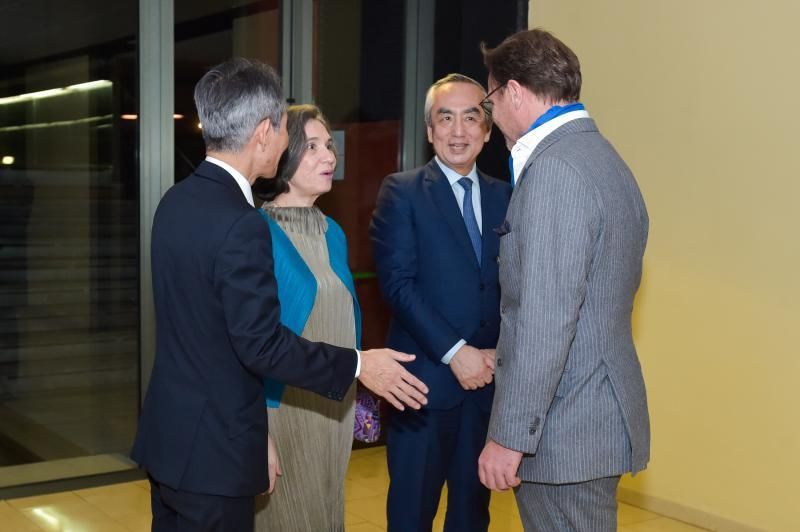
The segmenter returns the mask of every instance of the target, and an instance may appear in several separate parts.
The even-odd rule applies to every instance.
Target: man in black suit
[[[270,66],[244,59],[232,59],[210,70],[195,86],[195,101],[203,128],[208,157],[193,174],[167,191],[154,216],[152,236],[152,269],[157,328],[156,355],[132,456],[150,476],[153,531],[251,531],[253,527],[253,497],[275,483],[274,465],[267,465],[267,421],[262,382],[266,376],[340,400],[355,378],[402,410],[402,403],[416,409],[426,402],[427,387],[399,365],[415,357],[386,349],[361,352],[307,341],[294,335],[279,323],[280,314],[269,233],[253,204],[251,185],[258,177],[274,177],[280,156],[287,146],[286,118],[280,79]]]

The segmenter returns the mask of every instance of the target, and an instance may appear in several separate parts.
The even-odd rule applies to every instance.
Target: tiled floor
[[[146,480],[42,496],[0,501],[0,532],[144,532],[149,531],[149,487]],[[354,451],[345,485],[346,509],[346,528],[348,532],[378,532],[386,530],[385,501],[388,485],[384,447]],[[702,530],[625,504],[619,504],[619,532],[688,532]],[[523,531],[512,493],[492,495],[490,532],[519,532]],[[444,498],[434,525],[434,531],[441,531],[443,524]]]

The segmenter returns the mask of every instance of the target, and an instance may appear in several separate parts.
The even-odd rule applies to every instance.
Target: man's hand
[[[279,461],[276,447],[270,435],[268,433],[268,457],[267,455],[269,485],[267,493],[271,494],[275,488],[277,477],[282,475],[282,471],[279,464]]]
[[[482,387],[491,382],[493,377],[493,371],[486,363],[484,359],[484,355],[480,350],[468,345],[463,345],[455,354],[449,363],[451,370],[454,374],[462,387],[467,390],[474,390]]]
[[[523,453],[504,447],[489,438],[478,460],[480,482],[489,489],[497,491],[502,491],[518,486],[521,481],[517,474],[522,459]]]
[[[496,349],[480,349],[483,356],[485,364],[491,369],[494,374],[496,363]]]
[[[409,362],[415,359],[415,356],[402,353],[389,349],[375,349],[361,352],[361,367],[359,379],[367,388],[382,397],[399,410],[404,410],[404,404],[414,409],[418,409],[427,402],[425,395],[428,391],[427,386],[401,366],[400,362]]]

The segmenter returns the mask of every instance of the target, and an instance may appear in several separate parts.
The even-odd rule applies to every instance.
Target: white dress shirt
[[[513,162],[513,168],[512,185],[516,185],[523,168],[525,164],[538,145],[545,138],[559,127],[571,121],[582,118],[589,118],[589,114],[584,110],[575,110],[556,117],[528,132],[519,139],[511,149],[511,155]]]
[[[473,182],[472,191],[472,203],[478,227],[482,235],[482,216],[480,196],[480,187],[475,163],[467,176],[461,175],[457,172],[443,164],[441,160],[436,155],[435,159],[440,168],[448,180],[450,184],[463,218],[463,205],[466,192],[462,185],[459,184],[459,180],[464,177],[468,177]],[[460,339],[441,359],[442,363],[449,364],[454,355],[462,346],[466,345],[466,340]]]
[[[464,188],[459,184],[459,180],[463,177],[467,177],[473,182],[472,191],[472,204],[479,230],[482,235],[482,216],[480,196],[480,187],[475,163],[468,175],[461,175],[457,172],[443,164],[437,155],[435,160],[447,178],[450,184],[457,201],[460,210],[463,218],[463,204],[466,192]]]
[[[246,199],[249,204],[254,207],[254,202],[251,185],[247,179],[237,170],[225,162],[209,156],[207,156],[205,160],[218,166],[219,166],[225,170],[233,177],[240,188]]]
[[[251,185],[247,179],[237,170],[225,162],[209,156],[206,156],[205,160],[222,168],[228,172],[234,179],[244,195],[249,204],[254,207],[254,202]],[[355,378],[360,377],[361,361],[361,355],[360,351],[356,349],[357,359],[357,364],[355,374]]]

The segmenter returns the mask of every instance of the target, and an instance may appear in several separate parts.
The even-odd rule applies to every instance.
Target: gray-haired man
[[[251,186],[258,177],[273,178],[281,155],[287,145],[286,118],[279,76],[266,64],[235,58],[210,70],[195,87],[195,101],[201,119],[208,157],[190,177],[172,187],[161,200],[154,218],[152,237],[152,269],[157,328],[156,356],[132,455],[150,477],[154,531],[218,531],[245,532],[253,529],[253,497],[275,485],[275,463],[267,464],[267,422],[262,383],[266,376],[340,400],[357,376],[368,387],[402,409],[401,402],[418,409],[425,401],[426,386],[399,365],[415,357],[388,350],[356,351],[300,339],[281,325],[269,234],[253,203]]]
[[[493,352],[499,331],[498,236],[493,230],[504,218],[510,194],[510,185],[482,173],[475,162],[490,134],[491,116],[482,105],[486,92],[477,81],[459,74],[451,74],[431,85],[426,98],[425,115],[428,137],[437,156],[421,168],[388,176],[383,182],[370,229],[379,281],[394,314],[387,341],[390,347],[420,355],[407,368],[430,386],[429,404],[419,412],[399,412],[392,416],[387,432],[387,455],[390,478],[387,506],[389,531],[430,531],[444,482],[449,487],[444,531],[475,532],[488,530],[490,492],[479,483],[476,462],[485,440],[492,395]]]

